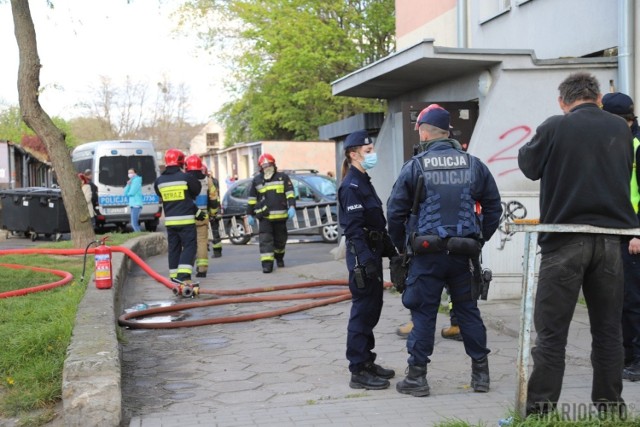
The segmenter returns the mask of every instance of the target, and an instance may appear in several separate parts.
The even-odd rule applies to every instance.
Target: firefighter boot
[[[284,260],[281,258],[277,258],[276,261],[277,267],[281,268],[285,267]]]
[[[472,367],[471,382],[471,386],[475,392],[488,392],[490,387],[490,381],[489,370],[488,357],[487,356],[477,361],[472,359]]]
[[[400,336],[401,337],[406,338],[409,334],[413,328],[413,323],[414,322],[410,321],[405,324],[401,326],[396,329],[396,334]]]
[[[271,273],[273,270],[273,261],[262,261],[262,272],[265,273]]]
[[[222,257],[222,248],[213,248],[212,258],[218,258]]]
[[[396,389],[399,393],[411,395],[417,397],[422,397],[429,396],[430,390],[426,377],[427,371],[427,366],[421,366],[409,365],[407,369],[407,373],[406,378],[396,384]]]
[[[350,381],[349,386],[354,389],[379,390],[385,389],[389,387],[390,383],[387,379],[381,378],[375,375],[369,371],[365,369],[361,370],[362,371],[352,373]]]
[[[458,341],[462,341],[462,335],[461,335],[459,326],[455,325],[456,326],[452,325],[450,326],[442,329],[441,332],[441,336],[446,339],[450,339]]]
[[[201,278],[206,278],[207,276],[207,272],[205,271],[199,271],[196,273],[196,277]]]

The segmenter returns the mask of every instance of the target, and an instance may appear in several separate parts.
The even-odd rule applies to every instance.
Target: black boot
[[[196,277],[201,278],[206,278],[207,276],[207,272],[197,272],[196,275]]]
[[[640,380],[640,359],[627,366],[623,370],[623,374],[622,378],[634,382]]]
[[[222,249],[213,248],[212,258],[218,258],[222,256]]]
[[[477,361],[472,359],[472,365],[471,386],[475,392],[488,392],[490,387],[490,379],[489,372],[488,357],[487,356]]]
[[[372,362],[365,363],[364,369],[374,375],[381,378],[386,379],[392,379],[395,375],[395,370],[385,368]]]
[[[281,268],[285,267],[284,260],[282,259],[276,259],[276,261],[277,267]]]
[[[263,273],[271,273],[273,270],[273,262],[271,261],[263,261],[262,264],[262,269]]]
[[[405,379],[396,384],[396,389],[399,393],[408,394],[417,397],[422,397],[429,396],[430,390],[427,379],[426,378],[427,370],[426,366],[421,366],[409,365]]]
[[[370,372],[364,369],[360,371],[352,373],[349,385],[351,388],[356,389],[379,390],[388,388],[391,383],[387,380],[374,375]]]

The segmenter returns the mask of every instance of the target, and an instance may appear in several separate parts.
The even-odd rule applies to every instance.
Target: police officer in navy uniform
[[[481,318],[476,299],[472,296],[473,277],[470,268],[470,256],[477,256],[484,241],[489,240],[498,227],[502,210],[500,196],[494,179],[487,167],[477,158],[461,150],[457,141],[449,138],[450,114],[441,107],[429,111],[419,119],[419,131],[422,151],[405,163],[393,187],[387,206],[390,236],[396,247],[403,248],[409,243],[414,251],[402,297],[403,305],[410,309],[414,327],[407,338],[408,366],[406,378],[395,385],[398,392],[415,396],[429,396],[430,390],[426,377],[428,364],[433,351],[436,319],[444,285],[447,283],[459,323],[465,350],[472,360],[471,387],[477,392],[488,392],[490,384],[486,330]],[[420,201],[417,221],[408,221],[414,200]],[[416,195],[420,175],[423,180],[422,190]],[[416,224],[414,229],[405,229],[408,223]]]
[[[195,200],[201,189],[201,185],[197,178],[183,171],[185,156],[181,150],[175,149],[168,149],[165,154],[165,161],[166,169],[156,180],[154,184],[155,191],[162,201],[167,232],[169,272],[171,279],[176,279],[188,286],[192,285],[191,279],[193,267],[196,255],[196,221],[195,217],[197,210]]]
[[[347,243],[346,262],[349,273],[349,286],[352,296],[352,305],[348,326],[346,355],[351,373],[350,388],[375,390],[388,388],[390,384],[388,380],[396,375],[393,370],[384,368],[375,363],[376,355],[373,351],[375,344],[373,330],[380,318],[383,300],[382,257],[396,255],[395,248],[389,248],[390,242],[386,229],[386,221],[383,214],[382,203],[377,194],[366,171],[374,167],[378,160],[371,139],[365,129],[350,134],[344,143],[345,157],[342,168],[343,180],[338,191],[339,207],[339,221]],[[385,238],[388,243],[384,246]]]

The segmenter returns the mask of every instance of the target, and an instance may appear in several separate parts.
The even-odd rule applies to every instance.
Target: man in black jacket
[[[599,412],[623,411],[622,386],[622,342],[620,321],[623,302],[623,271],[620,250],[620,236],[607,234],[541,233],[539,240],[542,254],[534,313],[534,321],[537,337],[532,353],[534,365],[528,385],[527,414],[545,414],[555,408],[560,396],[565,366],[565,351],[570,323],[581,288],[584,295],[589,313],[593,345],[591,357],[593,369],[592,401]],[[631,132],[624,121],[598,108],[601,96],[598,80],[588,73],[574,73],[559,85],[559,104],[564,114],[550,117],[538,127],[532,140],[520,149],[518,159],[520,169],[531,180],[540,180],[540,222],[547,224],[580,224],[617,229],[631,229],[639,225],[630,201],[629,184],[633,160],[633,145]]]

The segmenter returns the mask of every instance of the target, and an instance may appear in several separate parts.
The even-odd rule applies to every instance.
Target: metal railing
[[[523,288],[521,304],[520,328],[517,363],[516,411],[524,418],[526,414],[527,388],[529,376],[528,368],[529,362],[532,315],[534,307],[533,299],[537,286],[535,279],[536,255],[538,233],[543,232],[584,233],[635,236],[640,235],[640,229],[613,229],[584,225],[560,224],[512,223],[506,223],[506,231],[510,233],[525,232],[525,250],[523,260]]]

